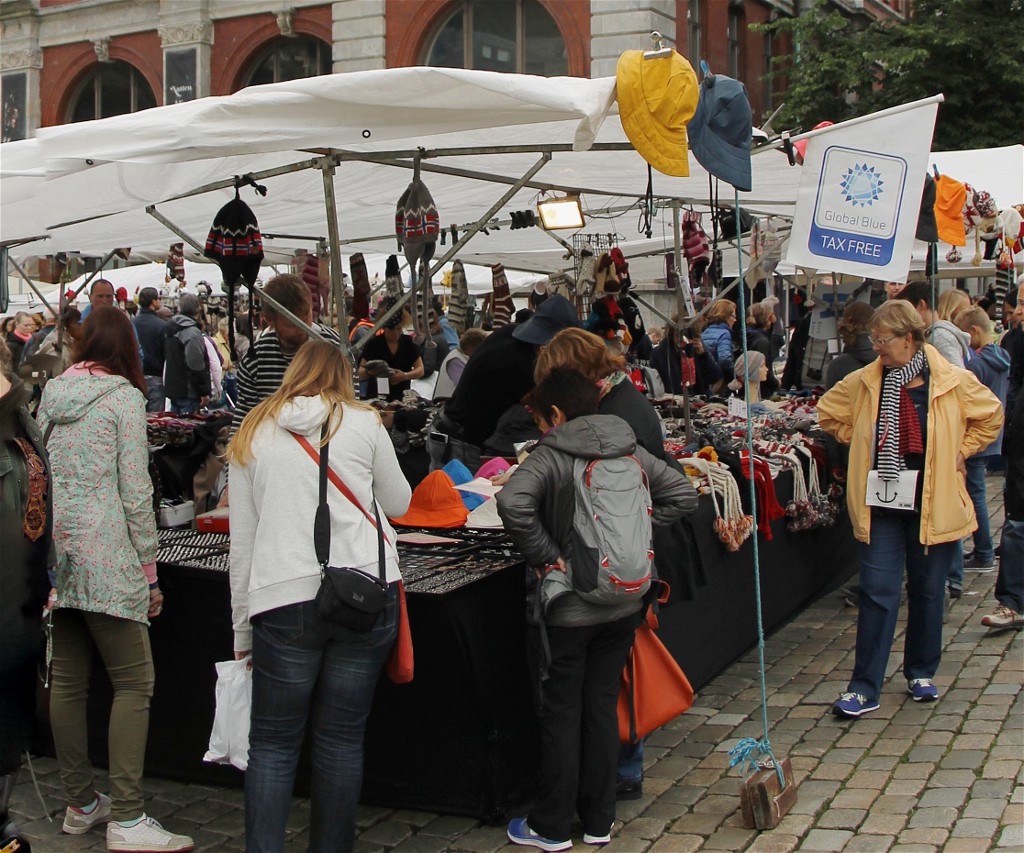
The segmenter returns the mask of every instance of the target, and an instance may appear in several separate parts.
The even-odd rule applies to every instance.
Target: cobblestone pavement
[[[760,737],[760,695],[756,649],[703,688],[690,711],[648,738],[643,798],[619,805],[614,837],[605,853],[687,853],[702,850],[784,853],[788,851],[951,851],[1024,850],[1024,632],[990,633],[979,622],[994,605],[994,574],[966,574],[964,596],[951,607],[937,682],[943,694],[936,704],[916,705],[907,694],[900,670],[905,611],[898,627],[880,710],[858,721],[838,721],[828,710],[846,684],[853,665],[856,613],[837,591],[815,602],[765,643],[770,736],[777,755],[790,757],[799,786],[797,804],[776,830],[759,834],[741,827],[737,772],[729,768],[727,752],[742,736]],[[486,852],[518,849],[507,843],[503,826],[488,826],[470,818],[362,807],[357,852],[390,851],[397,853]],[[174,831],[192,834],[200,851],[243,850],[242,792],[146,778],[146,811]],[[49,758],[33,761],[47,812],[58,817],[50,824],[24,771],[11,808],[39,852],[104,850],[104,834],[97,829],[82,837],[59,833],[62,804],[55,762]],[[308,800],[295,799],[290,817],[288,851],[306,850],[309,818]],[[1002,505],[998,479],[988,478],[993,532],[1002,526]]]

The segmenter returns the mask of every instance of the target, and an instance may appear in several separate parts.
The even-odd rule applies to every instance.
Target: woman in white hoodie
[[[397,583],[400,579],[394,532],[386,520],[406,513],[412,492],[400,469],[390,438],[375,410],[356,401],[350,365],[337,348],[328,343],[308,342],[297,351],[279,389],[246,416],[228,449],[231,471],[231,581],[236,660],[252,655],[253,685],[249,762],[245,783],[246,849],[252,853],[282,850],[297,762],[308,719],[311,727],[313,774],[309,851],[350,851],[354,843],[356,810],[362,779],[364,731],[379,673],[390,653],[397,631]],[[318,467],[296,439],[296,433],[318,448],[323,425],[328,418],[329,463],[370,516],[376,498],[385,542],[386,578],[390,585],[387,603],[371,630],[361,634],[322,619],[313,606],[321,578],[313,540],[313,523],[319,499]],[[331,520],[330,565],[378,573],[378,536],[368,518],[332,485],[328,489]]]

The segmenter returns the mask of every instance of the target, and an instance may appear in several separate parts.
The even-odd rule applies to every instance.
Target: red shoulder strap
[[[378,527],[375,518],[367,512],[337,473],[328,466],[328,478],[343,495],[364,515],[374,528]],[[320,464],[320,455],[304,436],[292,432],[290,433],[316,464]],[[385,535],[385,540],[389,541]]]

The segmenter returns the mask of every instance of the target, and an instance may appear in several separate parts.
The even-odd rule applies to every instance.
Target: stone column
[[[676,35],[675,0],[649,0],[639,3],[634,0],[591,0],[591,77],[595,78],[615,75],[618,58],[624,51],[632,49],[648,50],[653,47],[649,35],[653,31],[658,31],[666,37],[666,45],[675,46]],[[685,46],[681,53],[686,54]]]
[[[44,58],[39,43],[39,24],[37,14],[28,6],[24,14],[5,15],[0,24],[0,42],[3,46],[0,52],[0,109],[2,116],[2,142],[14,141],[31,137],[41,122],[40,72]]]
[[[161,0],[159,30],[163,51],[163,103],[169,104],[192,100],[210,95],[211,87],[210,62],[214,36],[214,31],[209,9],[209,0]]]
[[[334,73],[385,68],[385,0],[336,0],[332,5],[333,69]]]

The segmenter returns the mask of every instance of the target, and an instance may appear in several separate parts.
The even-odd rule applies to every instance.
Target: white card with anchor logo
[[[916,485],[918,476],[920,472],[916,470],[904,470],[900,472],[898,480],[882,480],[877,469],[871,469],[868,473],[866,495],[865,501],[868,506],[874,506],[883,508],[914,511],[916,502]]]

